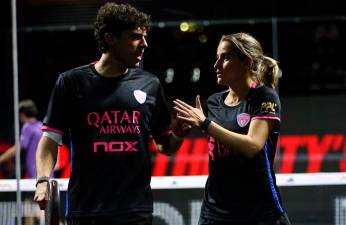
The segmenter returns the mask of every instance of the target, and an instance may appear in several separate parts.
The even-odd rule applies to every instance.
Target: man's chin
[[[137,63],[131,64],[128,65],[129,68],[136,68],[140,67],[140,64],[142,63],[138,62]]]

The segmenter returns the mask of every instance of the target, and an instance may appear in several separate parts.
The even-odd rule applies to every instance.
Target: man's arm
[[[36,162],[37,178],[44,177],[49,177],[53,169],[57,159],[57,155],[58,145],[56,142],[49,138],[45,136],[42,136],[38,145],[37,151],[36,154]],[[37,184],[37,185],[35,194],[34,199],[39,205],[41,209],[45,209],[47,200],[48,200],[48,193],[47,182],[41,182]]]
[[[191,126],[186,123],[182,121],[177,119],[176,115],[174,115],[171,125],[172,129],[172,132],[168,135],[161,136],[154,138],[155,141],[159,152],[166,155],[171,155],[178,151],[183,141],[183,138],[190,132],[191,128]]]
[[[183,141],[183,138],[177,136],[172,133],[171,134],[155,138],[154,139],[157,146],[158,151],[163,154],[167,155],[171,155],[175,153],[180,147]]]
[[[8,160],[12,159],[15,155],[15,145],[12,146],[5,151],[1,156],[0,154],[0,164],[1,164],[8,161]]]

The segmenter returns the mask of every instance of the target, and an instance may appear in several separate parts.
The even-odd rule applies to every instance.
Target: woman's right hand
[[[174,101],[173,101],[175,105],[174,108],[178,113],[177,118],[178,118],[190,125],[199,128],[202,124],[206,117],[203,112],[203,110],[200,101],[200,97],[198,94],[196,97],[196,108],[193,107],[182,101],[178,99]]]

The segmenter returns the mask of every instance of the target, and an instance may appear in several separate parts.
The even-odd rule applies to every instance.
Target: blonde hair
[[[265,85],[265,86],[273,88],[277,87],[278,81],[281,74],[278,64],[276,60],[270,57],[264,55],[261,45],[254,37],[249,34],[245,33],[234,33],[236,34],[227,35],[223,35],[220,42],[226,41],[232,44],[238,50],[238,54],[241,59],[244,60],[247,58],[251,60],[251,64],[250,69],[253,76],[253,79],[260,83]]]

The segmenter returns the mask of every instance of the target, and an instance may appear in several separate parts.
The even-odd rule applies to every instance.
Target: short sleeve
[[[264,88],[266,89],[263,89],[255,95],[254,108],[253,107],[252,119],[272,119],[277,121],[280,122],[281,116],[281,106],[279,98],[277,94],[274,89]]]
[[[22,128],[21,131],[20,140],[20,144],[21,148],[26,150],[27,149],[28,149],[30,142],[30,136],[31,134],[28,126],[27,125],[26,123]]]
[[[62,134],[66,131],[68,127],[69,115],[68,111],[71,110],[70,98],[68,84],[64,75],[60,75],[53,89],[51,94],[46,117],[45,117],[42,130],[45,131],[51,131]]]
[[[151,132],[154,137],[158,137],[170,134],[171,132],[171,126],[170,128],[171,122],[171,115],[168,104],[166,100],[162,86],[159,83],[159,87],[157,92],[156,103],[154,109],[153,116],[151,122]]]

